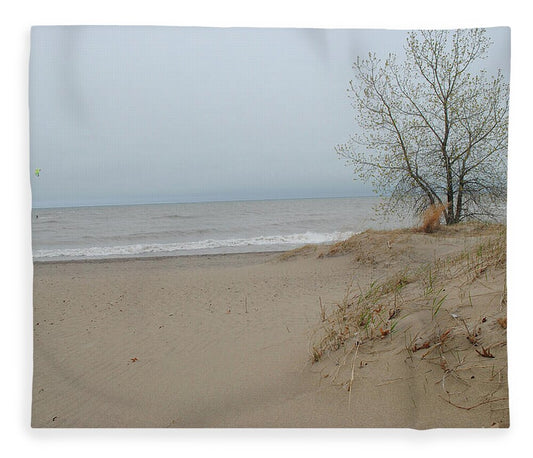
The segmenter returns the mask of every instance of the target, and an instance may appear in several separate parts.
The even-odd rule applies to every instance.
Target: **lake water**
[[[334,242],[370,228],[377,229],[403,227],[411,223],[398,219],[378,219],[374,209],[381,199],[370,197],[353,198],[252,201],[164,204],[37,209],[32,210],[32,233],[33,255],[35,261],[181,255],[219,253],[275,251],[292,249],[306,244]]]

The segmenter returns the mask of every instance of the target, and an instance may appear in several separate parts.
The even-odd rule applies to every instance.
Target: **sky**
[[[33,207],[128,204],[141,203],[329,197],[372,195],[370,186],[354,179],[352,171],[334,152],[335,145],[346,141],[357,128],[347,91],[349,81],[353,78],[352,65],[357,56],[366,56],[370,50],[384,57],[390,52],[401,54],[407,33],[403,31],[371,30],[156,27],[71,26],[67,27],[32,27],[31,39],[29,99],[30,107],[30,163]],[[494,43],[484,64],[490,70],[501,68],[509,76],[510,31],[506,28],[491,28],[488,32]],[[37,168],[42,169],[38,177],[32,171]]]

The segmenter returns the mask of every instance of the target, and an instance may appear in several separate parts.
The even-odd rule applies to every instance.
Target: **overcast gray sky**
[[[401,54],[406,35],[404,31],[358,30],[137,27],[36,27],[32,28],[30,75],[30,128],[31,168],[42,168],[39,178],[32,174],[33,207],[162,202],[176,202],[371,195],[368,185],[353,180],[353,174],[335,154],[334,146],[347,140],[355,128],[353,112],[346,92],[355,58],[371,51],[383,56],[390,52]],[[488,31],[494,42],[485,65],[490,69],[500,68],[509,76],[510,32],[505,28],[495,28]]]

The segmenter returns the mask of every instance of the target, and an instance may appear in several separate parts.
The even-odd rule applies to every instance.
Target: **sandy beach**
[[[466,225],[459,228],[444,228],[432,235],[408,230],[361,233],[344,244],[329,246],[308,246],[291,252],[214,255],[82,262],[47,262],[34,264],[34,365],[32,427],[406,427],[422,429],[436,427],[509,427],[506,342],[505,257],[501,226]],[[379,287],[366,322],[353,313]]]

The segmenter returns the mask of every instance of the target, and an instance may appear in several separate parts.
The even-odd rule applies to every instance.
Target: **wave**
[[[298,234],[263,236],[248,238],[227,239],[221,240],[209,239],[200,241],[164,244],[140,244],[113,246],[93,247],[76,248],[42,249],[34,250],[33,255],[35,259],[65,258],[95,258],[128,257],[186,252],[194,252],[198,250],[211,250],[230,249],[234,250],[239,248],[248,249],[267,247],[279,247],[280,249],[309,244],[321,244],[333,242],[347,238],[355,234],[354,232],[343,232],[323,233],[307,232]]]

